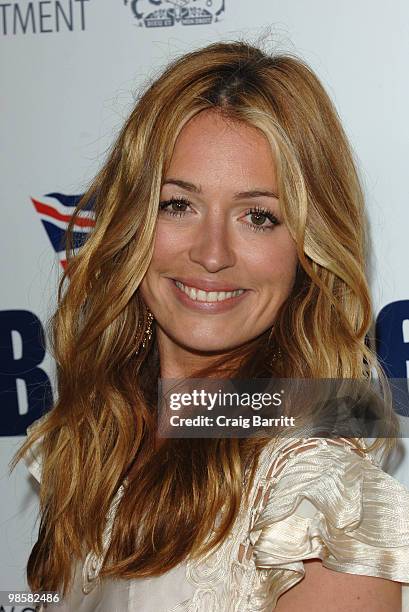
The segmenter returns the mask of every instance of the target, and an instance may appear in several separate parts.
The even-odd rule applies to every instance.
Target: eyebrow
[[[273,198],[278,199],[278,195],[274,192],[269,190],[259,189],[252,190],[239,192],[234,195],[234,199],[238,200],[243,199],[263,197],[269,197]],[[180,187],[185,190],[190,192],[197,193],[201,193],[201,188],[189,182],[183,180],[171,178],[167,178],[164,182],[163,185],[171,184]]]

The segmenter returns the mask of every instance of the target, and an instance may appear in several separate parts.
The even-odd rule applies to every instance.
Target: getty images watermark
[[[158,389],[158,436],[170,438],[214,438],[289,435],[295,437],[315,436],[326,437],[409,437],[408,430],[397,431],[385,416],[389,413],[385,406],[385,399],[377,380],[335,379],[273,379],[231,380],[221,379],[160,379]],[[409,397],[406,379],[392,379],[391,384],[393,409],[400,415],[409,416]]]
[[[181,411],[186,414],[186,409],[193,408],[210,411],[220,410],[221,408],[230,410],[230,412],[225,410],[221,413],[214,416],[199,414],[192,416],[183,416],[179,413],[175,414],[169,414],[169,423],[171,427],[200,428],[238,428],[249,429],[253,427],[276,427],[280,426],[295,427],[295,417],[280,414],[275,417],[265,417],[259,414],[245,416],[236,413],[232,414],[231,409],[240,407],[257,411],[267,407],[278,407],[282,405],[284,390],[272,394],[268,392],[231,392],[220,389],[214,392],[201,388],[186,392],[170,392],[168,405],[171,412]]]

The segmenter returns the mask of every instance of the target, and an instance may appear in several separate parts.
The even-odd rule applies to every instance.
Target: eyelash
[[[261,231],[272,230],[276,226],[280,224],[276,217],[267,209],[257,206],[246,211],[245,216],[252,214],[260,214],[265,216],[274,225],[270,226],[261,226],[246,224],[253,231]],[[182,197],[175,198],[169,198],[171,199],[159,202],[159,210],[164,212],[170,216],[181,217],[185,215],[187,211],[168,210],[168,207],[173,204],[183,204],[187,206],[191,205],[187,199]]]

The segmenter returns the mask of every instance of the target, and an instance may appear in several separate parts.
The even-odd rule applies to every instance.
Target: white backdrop
[[[25,589],[25,562],[36,535],[37,497],[34,485],[22,464],[8,477],[8,462],[22,439],[26,426],[39,415],[43,396],[46,403],[53,384],[53,363],[41,350],[40,333],[53,309],[57,281],[62,268],[54,245],[70,211],[70,200],[46,196],[55,192],[69,196],[79,194],[100,166],[105,153],[131,107],[139,85],[155,74],[173,56],[215,40],[244,38],[254,42],[269,35],[272,48],[294,52],[307,60],[322,80],[334,100],[357,156],[367,196],[374,249],[371,272],[374,303],[379,325],[382,351],[387,350],[391,377],[409,377],[409,277],[407,273],[409,213],[407,181],[408,113],[409,7],[407,0],[344,0],[197,0],[185,0],[192,23],[182,23],[181,0],[163,0],[154,20],[144,18],[156,8],[149,0],[78,0],[16,1],[0,2],[1,148],[1,200],[3,225],[1,246],[0,375],[1,410],[0,415],[0,590]],[[397,478],[409,486],[409,459],[390,469]]]

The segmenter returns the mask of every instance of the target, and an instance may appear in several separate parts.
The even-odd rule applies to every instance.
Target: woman
[[[171,64],[140,98],[103,167],[79,206],[94,205],[96,228],[76,257],[71,257],[60,287],[58,308],[52,322],[53,349],[58,368],[58,399],[52,411],[29,428],[30,436],[17,455],[18,460],[30,449],[28,465],[40,481],[41,526],[28,563],[28,581],[33,590],[56,590],[64,596],[63,610],[215,611],[399,611],[402,582],[409,582],[409,491],[377,466],[374,452],[392,445],[380,438],[368,449],[363,438],[271,438],[167,439],[157,437],[157,378],[348,378],[367,381],[376,370],[386,386],[383,373],[365,339],[373,316],[365,273],[366,237],[363,197],[349,146],[333,106],[314,73],[298,59],[287,56],[271,57],[244,43],[219,43],[188,54]],[[386,401],[383,415],[396,432],[396,419]]]

